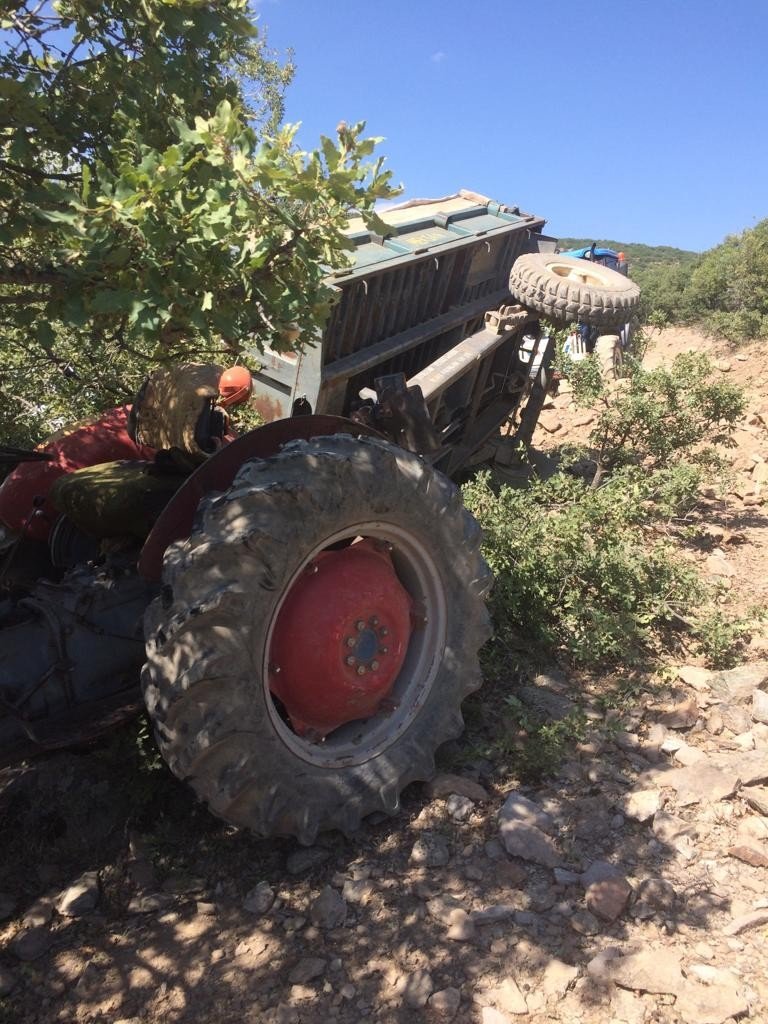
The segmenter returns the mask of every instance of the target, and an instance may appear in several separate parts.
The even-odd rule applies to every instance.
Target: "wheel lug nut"
[[[366,670],[365,666],[361,665],[359,665],[357,669],[357,674],[361,676],[365,674],[366,674]]]
[[[388,628],[386,627],[382,627],[380,631],[380,635],[383,636],[387,636],[389,632]]]
[[[371,662],[370,667],[372,671],[376,671],[379,667],[379,662],[375,660]]]
[[[374,616],[369,620],[371,627],[375,627],[379,625],[379,621],[378,617]]]
[[[279,665],[273,663],[269,663],[268,669],[270,673],[274,675],[279,674],[281,670]]]
[[[356,642],[355,638],[353,637],[349,637],[345,641],[347,646],[351,648],[355,646]]]
[[[352,656],[348,656],[345,660],[346,664],[350,666],[352,666],[356,664],[356,659]]]
[[[388,653],[388,647],[384,646],[383,646],[379,648],[379,653],[385,655]]]
[[[363,631],[365,627],[365,622],[362,620],[358,620],[355,624],[356,629],[359,631]]]

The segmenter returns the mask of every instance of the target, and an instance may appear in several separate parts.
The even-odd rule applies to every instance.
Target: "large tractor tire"
[[[603,380],[609,383],[620,379],[623,375],[623,351],[620,337],[616,335],[602,335],[597,338],[593,352],[593,356],[598,362]]]
[[[490,631],[484,600],[492,578],[480,553],[481,531],[463,507],[456,486],[416,456],[379,439],[338,435],[288,443],[277,456],[245,462],[228,492],[203,498],[192,536],[171,546],[165,556],[163,595],[148,608],[145,626],[148,659],[143,674],[144,697],[162,753],[175,775],[188,781],[217,816],[263,835],[289,835],[308,845],[320,830],[355,831],[364,816],[374,811],[396,812],[403,787],[433,775],[435,749],[464,729],[460,703],[481,684],[477,653]]]
[[[510,273],[509,284],[510,292],[521,303],[553,321],[570,323],[578,321],[601,328],[615,328],[627,322],[638,304],[640,296],[639,287],[626,276],[601,265],[589,261],[556,254],[535,253],[522,255],[515,262]]]

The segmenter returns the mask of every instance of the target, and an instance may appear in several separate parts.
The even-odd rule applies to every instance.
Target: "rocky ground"
[[[759,629],[741,667],[716,674],[696,665],[672,665],[649,677],[624,672],[590,679],[551,668],[513,681],[520,705],[561,720],[578,709],[586,725],[553,778],[526,787],[518,777],[497,694],[478,693],[468,702],[468,734],[444,754],[444,773],[428,786],[410,787],[398,817],[371,822],[353,839],[328,834],[307,850],[291,842],[252,839],[213,821],[182,787],[155,768],[135,728],[100,749],[64,754],[0,775],[0,1023],[44,1022],[190,1024],[453,1021],[462,1024],[614,1022],[628,1024],[724,1024],[741,1019],[768,1021],[768,663]],[[766,597],[764,481],[753,469],[768,458],[763,402],[768,392],[761,349],[720,372],[754,376],[744,436],[734,454],[734,490],[705,499],[712,543],[692,554],[714,578],[726,582],[722,599],[738,609]],[[588,426],[563,394],[545,416],[562,420],[559,431],[542,430],[541,444]],[[714,555],[733,572],[713,573]]]

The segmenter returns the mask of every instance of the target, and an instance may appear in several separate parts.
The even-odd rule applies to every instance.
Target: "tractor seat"
[[[117,461],[84,468],[59,477],[50,491],[50,499],[56,510],[68,517],[76,527],[88,535],[99,539],[130,536],[144,541],[160,513],[187,477],[187,472],[162,470],[154,462],[138,461]]]

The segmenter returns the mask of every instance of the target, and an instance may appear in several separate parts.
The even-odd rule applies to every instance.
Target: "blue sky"
[[[255,8],[274,48],[293,47],[298,71],[288,95],[287,120],[303,122],[299,142],[309,148],[340,121],[366,120],[370,134],[386,136],[381,148],[408,196],[441,196],[465,186],[547,218],[551,233],[705,249],[768,215],[768,0],[474,0],[386,0],[259,0]]]

